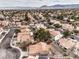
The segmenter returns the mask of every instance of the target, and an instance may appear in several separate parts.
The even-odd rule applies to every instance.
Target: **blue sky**
[[[0,7],[20,7],[18,6],[23,7],[39,7],[43,5],[48,5],[61,4],[79,4],[79,0],[0,0]]]

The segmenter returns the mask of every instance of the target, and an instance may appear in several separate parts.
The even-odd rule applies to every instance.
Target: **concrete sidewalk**
[[[21,55],[19,58],[20,59],[22,59],[22,50],[20,48],[13,45],[12,44],[13,41],[11,40],[10,45],[12,48],[15,48],[19,50]],[[14,35],[13,35],[12,39],[13,39]]]
[[[10,29],[9,28],[7,32],[6,30],[6,34],[0,39],[0,43],[1,43],[5,36],[9,33]],[[0,34],[3,33],[2,31]]]

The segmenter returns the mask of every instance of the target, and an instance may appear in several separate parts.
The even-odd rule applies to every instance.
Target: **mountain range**
[[[5,9],[10,9],[8,10],[14,9],[15,11],[15,9],[19,10],[17,9],[23,10],[36,9],[70,9],[79,8],[79,4],[69,4],[65,5],[57,4],[56,5],[52,5],[50,6],[44,5],[40,7],[0,7],[0,9],[4,10]]]
[[[79,8],[79,4],[72,4],[64,5],[59,4],[50,6],[44,5],[39,8],[45,9],[43,8],[50,9],[59,9],[72,8]]]

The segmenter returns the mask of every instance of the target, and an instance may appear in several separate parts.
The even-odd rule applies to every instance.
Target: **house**
[[[47,27],[43,24],[39,23],[41,24],[35,24],[36,28],[38,29],[42,28],[46,29]]]
[[[74,30],[74,26],[73,26],[69,24],[62,24],[62,27],[63,29],[71,31]]]
[[[75,55],[79,56],[79,35],[74,35],[70,37],[74,39],[72,40],[76,42],[76,43],[74,47],[74,51],[73,51]]]
[[[48,54],[50,50],[49,51],[50,46],[43,42],[40,42],[29,46],[28,48],[29,50],[28,51],[29,55],[37,55],[41,54],[45,55],[43,54]]]
[[[74,40],[73,42],[73,39],[69,38],[65,39],[67,38],[61,38],[58,43],[59,43],[59,45],[63,48],[68,49],[72,49],[75,45],[76,44]]]
[[[32,36],[31,38],[30,34],[24,33],[18,33],[17,39],[19,42],[30,41],[32,40]]]
[[[35,20],[33,16],[31,15],[33,14],[28,13],[27,15],[30,19],[31,20]]]
[[[15,22],[15,23],[19,28],[21,26],[21,22],[17,22],[19,21]]]
[[[75,45],[73,49],[73,53],[78,56],[79,56],[79,35],[72,35],[71,37],[75,43]]]
[[[63,21],[64,20],[67,21],[68,19],[68,17],[64,17]]]
[[[17,34],[17,40],[18,42],[31,41],[33,40],[32,34],[33,36],[33,34],[28,27],[29,26],[21,26],[20,31],[21,29],[21,32]]]
[[[4,20],[4,15],[0,14],[0,18],[3,18]]]
[[[79,31],[79,27],[78,25],[75,29],[75,30]]]
[[[60,21],[50,19],[50,22],[54,24],[60,24],[61,25]]]
[[[42,14],[41,12],[39,15],[39,16],[41,19],[45,19],[43,15]]]
[[[21,32],[26,32],[26,33],[31,31],[29,28],[29,26],[23,25],[21,25],[20,28]]]
[[[18,13],[17,13],[11,18],[15,21],[18,21],[26,19],[25,18],[25,13],[23,12],[24,13],[20,12]]]
[[[14,20],[11,24],[14,26],[20,27],[21,26],[21,22],[17,21],[15,22]]]
[[[74,51],[73,51],[75,55],[79,56],[79,42],[77,43],[76,44],[74,48]]]
[[[10,21],[5,20],[7,21],[0,21],[0,25],[5,26],[3,27],[8,26],[9,22]]]
[[[63,37],[63,34],[60,33],[60,31],[57,31],[53,29],[48,29],[48,30],[52,36],[52,40],[53,39],[56,41]]]

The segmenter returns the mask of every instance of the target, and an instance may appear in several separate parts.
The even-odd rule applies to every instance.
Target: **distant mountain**
[[[43,7],[49,7],[46,5],[42,5],[44,6],[40,6]]]
[[[50,6],[44,5],[40,7],[0,7],[0,10],[14,10],[12,9],[17,10],[23,10],[36,9],[68,9],[79,8],[79,4],[72,4],[64,5],[58,4],[56,5],[52,5]]]
[[[49,6],[52,7],[63,7],[67,5],[62,5],[56,4],[58,5]]]
[[[39,8],[46,9],[44,8],[49,9],[59,9],[70,8],[79,8],[79,4],[72,4],[64,5],[56,4],[58,5],[46,6],[45,5]]]

